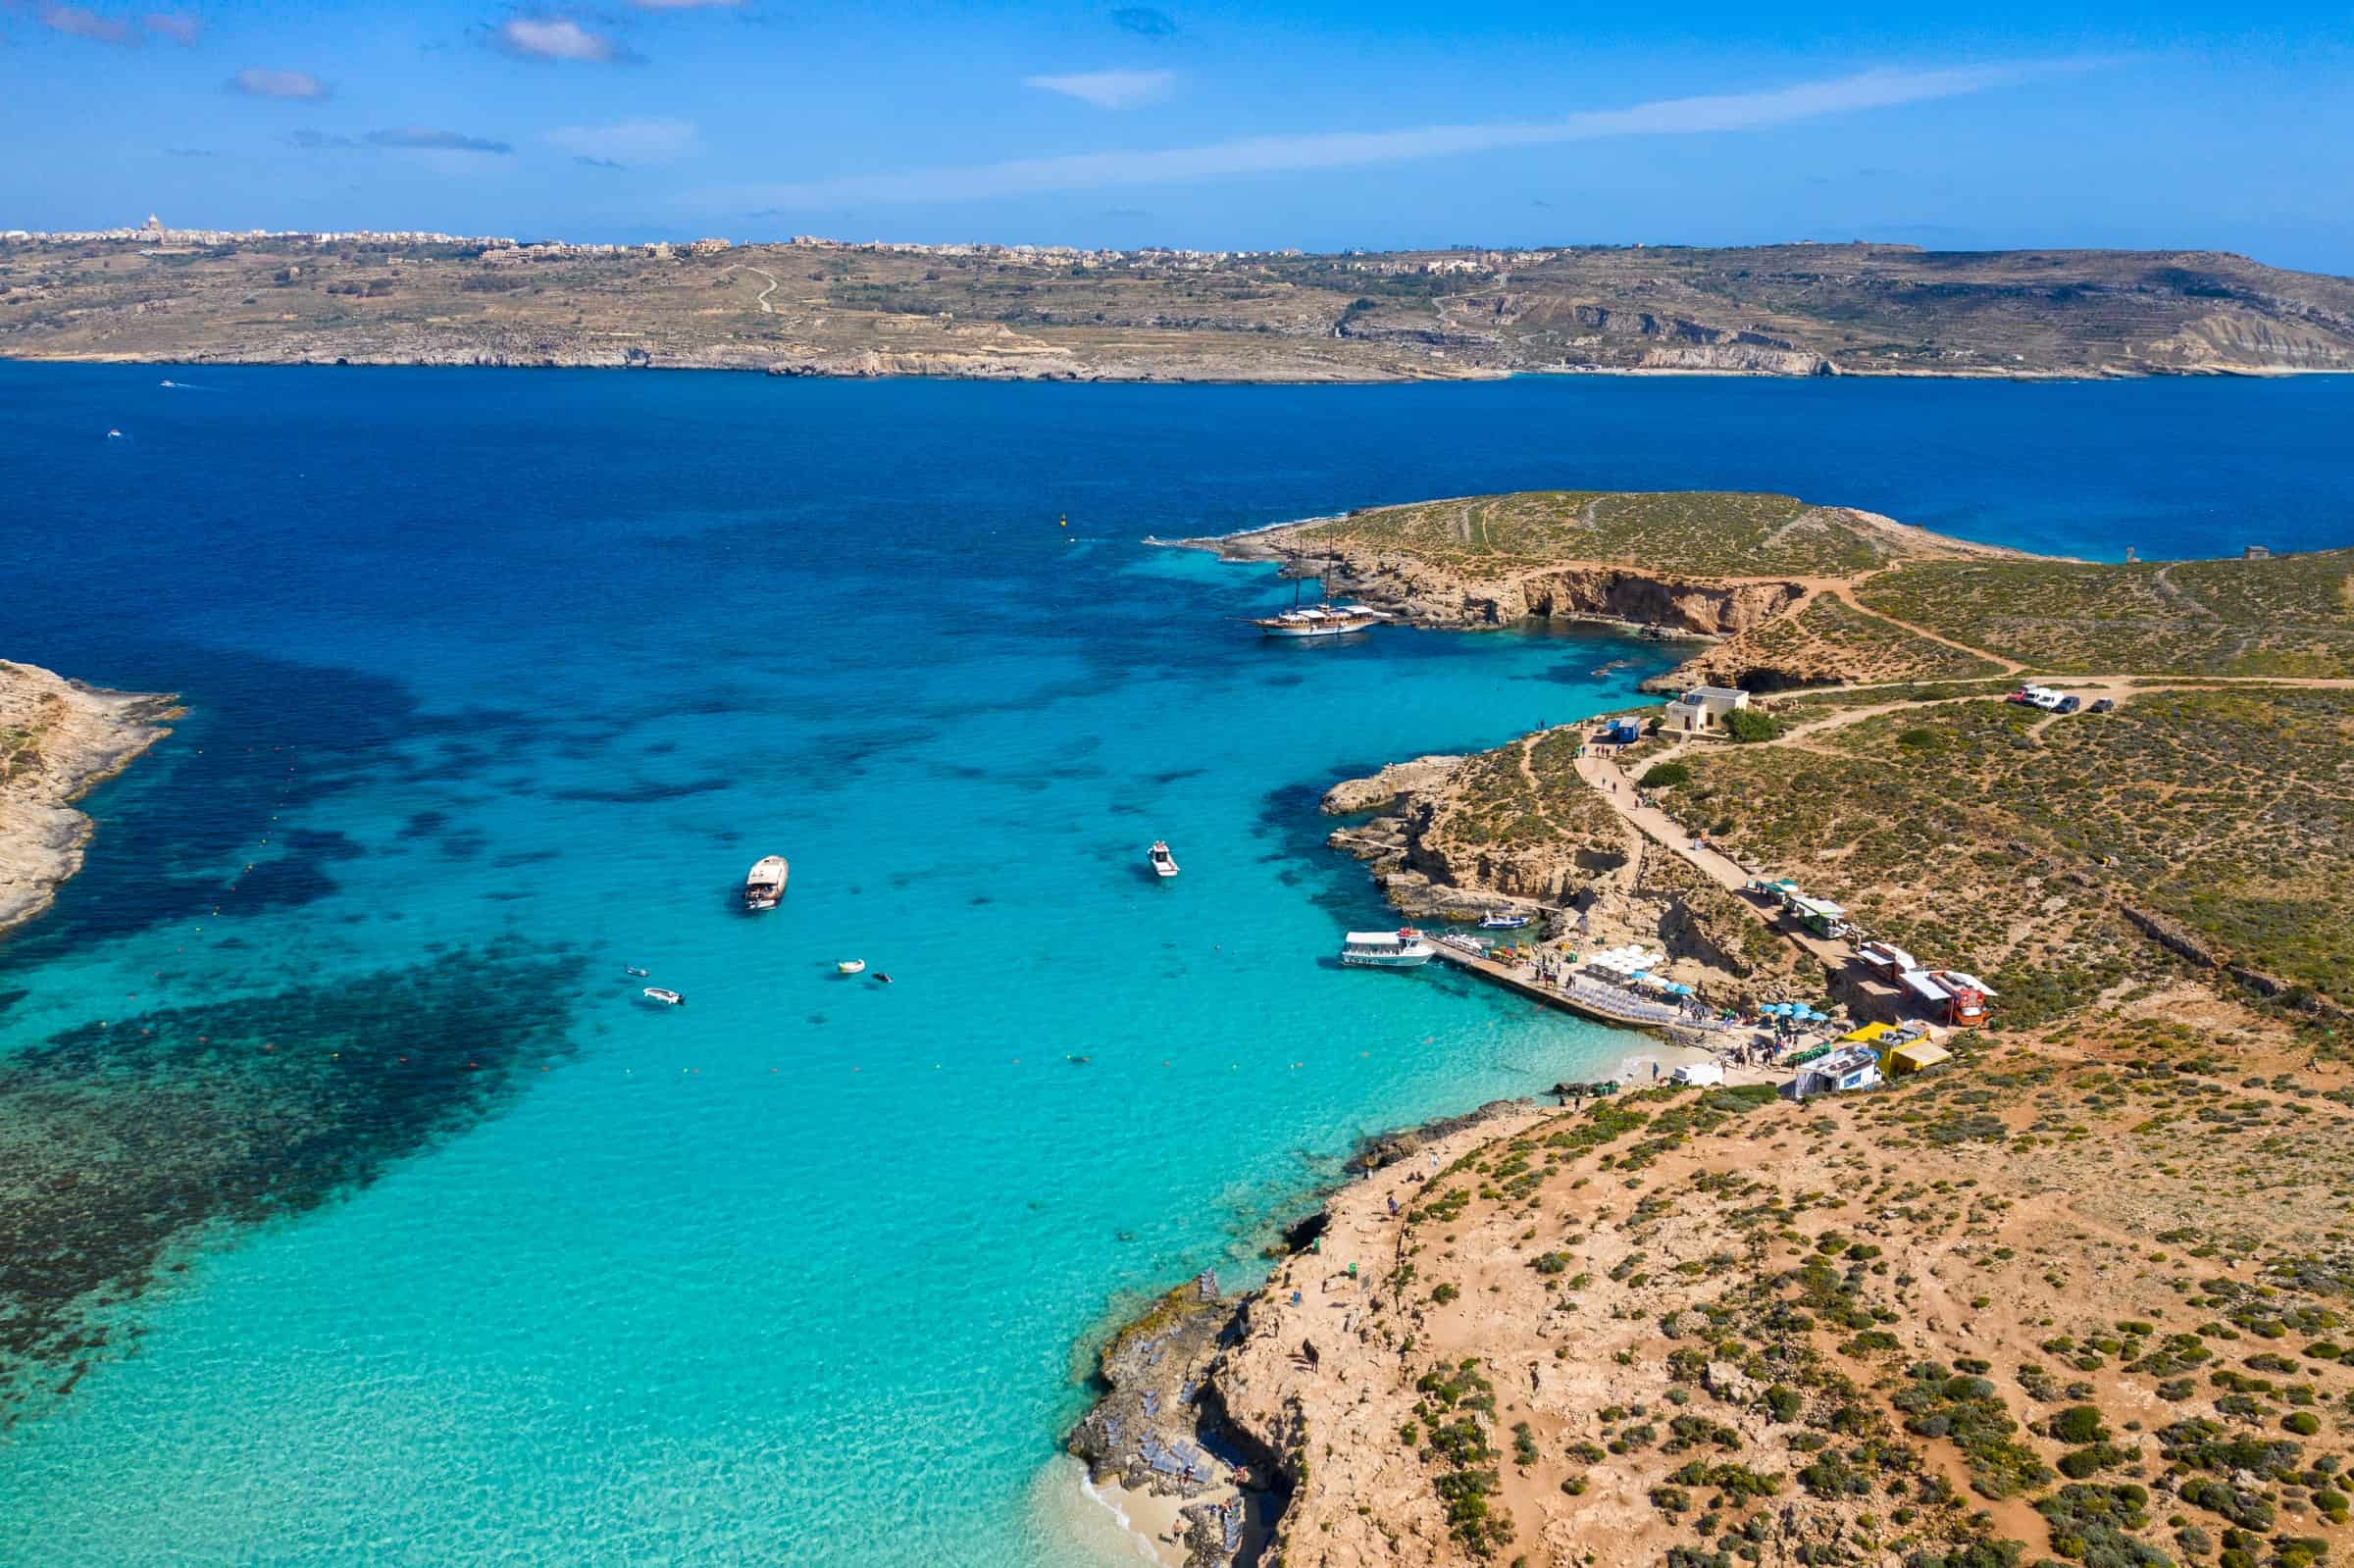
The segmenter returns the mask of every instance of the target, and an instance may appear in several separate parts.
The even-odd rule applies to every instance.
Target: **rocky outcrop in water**
[[[163,723],[179,712],[170,696],[99,690],[35,667],[0,661],[0,932],[47,909],[58,886],[78,871],[93,823],[72,803],[100,782],[122,770],[168,732]]]

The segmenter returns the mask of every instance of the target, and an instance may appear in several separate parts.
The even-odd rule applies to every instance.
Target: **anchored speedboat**
[[[844,976],[853,976],[864,972],[866,965],[863,959],[852,958],[836,961],[837,974]]]
[[[670,1006],[682,1006],[686,999],[682,993],[666,987],[656,986],[643,987],[641,994],[645,1000],[661,1005]]]
[[[1174,860],[1168,845],[1164,840],[1155,840],[1149,851],[1149,863],[1156,876],[1165,879],[1177,877],[1180,869]]]
[[[1525,928],[1531,924],[1531,916],[1502,911],[1491,911],[1481,917],[1478,923],[1479,929],[1494,930],[1515,930]]]
[[[777,907],[786,888],[789,877],[789,864],[783,855],[769,855],[756,862],[747,876],[743,890],[744,908],[755,911]]]

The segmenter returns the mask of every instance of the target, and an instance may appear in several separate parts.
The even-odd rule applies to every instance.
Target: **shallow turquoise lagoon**
[[[752,378],[442,372],[192,372],[0,367],[1,654],[188,700],[179,732],[92,801],[102,836],[55,914],[0,946],[0,1059],[170,1164],[257,1128],[259,1198],[196,1180],[170,1188],[184,1261],[106,1315],[111,1341],[0,1442],[0,1562],[1088,1564],[1108,1550],[1052,1456],[1083,1400],[1084,1342],[1122,1306],[1208,1265],[1247,1279],[1271,1225],[1296,1215],[1360,1134],[1605,1069],[1645,1046],[1433,974],[1346,974],[1329,962],[1339,932],[1384,918],[1358,867],[1322,849],[1316,794],[1336,777],[1625,703],[1673,650],[1598,635],[1376,633],[1344,646],[1267,647],[1238,619],[1290,597],[1267,572],[1139,544],[1387,500],[1532,484],[1781,487],[1999,541],[2113,556],[2336,542],[2354,481],[2330,459],[2354,403],[2340,382],[2031,387],[1618,380],[1361,390],[780,383]],[[746,919],[729,897],[752,858],[793,858],[786,905]],[[644,1007],[625,964],[688,994],[685,1009]],[[1165,886],[1143,871],[1156,835],[1186,867]],[[836,977],[853,955],[895,983]]]

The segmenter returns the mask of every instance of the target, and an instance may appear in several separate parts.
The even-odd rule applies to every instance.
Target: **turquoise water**
[[[110,1340],[34,1363],[39,1393],[0,1443],[0,1562],[1085,1564],[1054,1442],[1085,1401],[1076,1347],[1123,1304],[1210,1264],[1247,1277],[1270,1222],[1292,1216],[1359,1134],[1612,1066],[1641,1041],[1526,1008],[1439,973],[1366,976],[1328,963],[1339,931],[1382,918],[1359,867],[1322,850],[1314,796],[1335,777],[1619,704],[1672,654],[1594,634],[1454,636],[1389,630],[1346,647],[1266,647],[1236,618],[1289,598],[1266,572],[1136,543],[1387,500],[1536,483],[1782,487],[2000,541],[2112,556],[2342,542],[2354,480],[2336,457],[2354,400],[2345,381],[2040,386],[1605,380],[1375,389],[1010,387],[556,373],[204,371],[166,390],[152,371],[0,366],[1,652],[108,683],[186,694],[179,733],[90,802],[102,835],[54,914],[0,945],[0,1181],[48,1174],[33,1123],[138,1158],[109,1173],[142,1207],[73,1211],[141,1288],[93,1319],[52,1300],[57,1323]],[[786,905],[747,919],[728,899],[752,858],[793,857]],[[625,963],[690,995],[683,1010],[642,1007]],[[1156,835],[1186,866],[1167,886],[1142,873]],[[894,975],[890,986],[831,973],[848,955]]]

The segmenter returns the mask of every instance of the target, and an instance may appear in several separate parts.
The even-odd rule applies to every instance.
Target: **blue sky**
[[[2354,274],[2354,11],[2291,8],[2256,20],[2212,7],[1944,7],[1917,17],[1889,5],[1679,6],[1351,4],[800,4],[778,0],[601,0],[579,6],[260,4],[230,0],[0,0],[0,227],[100,227],[140,220],[240,228],[416,228],[587,239],[709,233],[1237,247],[1881,239],[1943,247],[2095,245],[2233,249],[2281,265]]]

